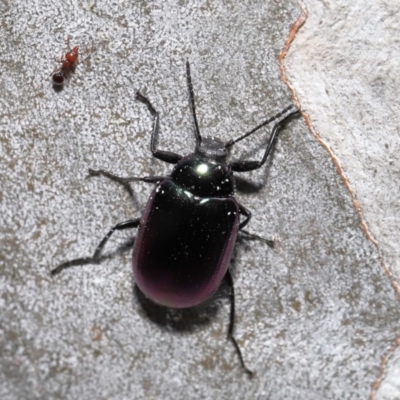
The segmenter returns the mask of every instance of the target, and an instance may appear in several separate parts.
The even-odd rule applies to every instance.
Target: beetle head
[[[223,142],[219,139],[214,137],[204,137],[201,141],[196,144],[195,153],[205,158],[214,160],[220,163],[225,163],[228,155],[229,151],[225,146]]]

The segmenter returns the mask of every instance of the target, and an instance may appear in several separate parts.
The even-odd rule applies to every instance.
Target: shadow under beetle
[[[251,213],[235,199],[235,179],[232,172],[246,172],[260,168],[266,161],[275,141],[279,129],[290,117],[301,112],[292,105],[237,139],[224,143],[216,138],[202,138],[198,125],[189,62],[186,62],[186,69],[191,111],[194,119],[196,144],[195,152],[184,157],[173,152],[158,150],[156,146],[159,129],[159,115],[149,100],[137,91],[136,98],[147,106],[153,118],[153,128],[151,138],[151,151],[154,157],[175,165],[169,177],[157,176],[122,178],[103,170],[88,170],[91,176],[104,176],[123,185],[132,194],[129,183],[139,181],[156,184],[141,217],[119,223],[110,230],[97,247],[92,257],[81,258],[63,263],[50,272],[54,275],[65,269],[73,266],[100,263],[102,251],[107,241],[115,231],[139,227],[133,250],[133,275],[138,288],[148,299],[162,306],[179,309],[193,307],[206,301],[219,288],[224,278],[230,288],[230,319],[228,331],[228,337],[234,345],[244,370],[251,376],[252,372],[246,367],[239,347],[233,335],[235,313],[233,280],[228,267],[230,262],[238,232],[262,239],[242,229],[250,222]],[[237,143],[283,115],[282,119],[274,125],[264,154],[260,161],[227,161],[230,148]]]

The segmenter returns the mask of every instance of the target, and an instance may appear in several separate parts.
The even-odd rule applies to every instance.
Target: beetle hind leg
[[[251,379],[253,376],[253,372],[247,368],[243,358],[242,353],[238,344],[236,340],[233,335],[234,330],[235,316],[235,298],[233,281],[232,276],[229,270],[228,270],[225,277],[228,285],[230,288],[230,317],[228,331],[228,337],[234,345],[235,349],[240,361],[241,365],[245,372]]]

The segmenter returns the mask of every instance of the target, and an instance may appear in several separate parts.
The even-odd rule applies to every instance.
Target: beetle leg
[[[252,216],[252,214],[250,210],[249,210],[241,204],[239,202],[239,210],[240,214],[245,216],[246,218],[244,221],[240,222],[239,226],[239,230],[240,230],[248,224]]]
[[[288,119],[295,115],[300,113],[300,109],[295,109],[297,110],[291,112],[287,115],[280,121],[274,125],[269,139],[267,145],[264,155],[261,161],[237,161],[230,164],[233,171],[238,172],[244,172],[254,170],[260,168],[266,161],[270,153],[273,148],[278,132]]]
[[[158,136],[159,130],[159,115],[152,105],[148,98],[144,96],[138,91],[136,93],[136,99],[140,101],[146,105],[153,117],[153,128],[151,138],[151,151],[154,157],[166,162],[173,164],[175,164],[181,160],[182,156],[172,152],[159,150],[156,149],[156,144]]]
[[[266,244],[270,247],[274,247],[274,240],[270,239],[267,239],[258,235],[252,233],[247,231],[248,230],[241,230],[240,232],[245,234],[251,238],[254,239],[260,240],[266,242]]]
[[[150,183],[157,183],[167,178],[166,177],[160,176],[135,177],[128,177],[126,178],[120,177],[114,174],[104,170],[94,170],[90,168],[89,169],[89,175],[92,176],[104,176],[108,178],[124,185],[128,183],[133,182],[140,181]]]
[[[135,218],[137,219],[128,220],[118,224],[113,227],[102,240],[96,249],[92,257],[87,257],[75,259],[64,263],[55,268],[51,271],[51,275],[57,274],[63,270],[70,267],[75,266],[91,264],[96,264],[100,263],[101,259],[101,253],[104,247],[111,236],[115,231],[119,230],[130,229],[138,227],[140,223],[140,218]]]
[[[242,228],[248,224],[250,220],[252,215],[251,211],[239,203],[239,212],[247,218],[239,224],[239,229],[241,233],[244,233],[250,237],[256,239],[261,240],[267,243],[268,246],[273,247],[274,245],[274,241],[269,239],[264,238],[260,236],[253,234],[245,230]]]
[[[120,177],[114,174],[104,170],[94,170],[89,167],[89,176],[103,176],[108,178],[123,185],[132,198],[134,195],[130,185],[128,184],[131,182],[135,182],[140,181],[150,183],[157,183],[167,178],[166,177],[158,176],[136,177],[131,177],[123,178],[125,177]]]
[[[235,314],[235,298],[233,281],[231,273],[230,273],[229,268],[225,276],[227,283],[230,288],[230,304],[231,302],[230,311],[230,318],[228,330],[228,337],[232,342],[235,348],[239,358],[241,364],[246,373],[251,377],[253,376],[253,372],[248,369],[245,364],[243,358],[241,351],[237,342],[233,335],[234,330]]]

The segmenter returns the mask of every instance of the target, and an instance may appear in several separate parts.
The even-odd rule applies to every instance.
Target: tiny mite
[[[299,114],[300,110],[291,105],[273,117],[266,120],[250,131],[236,139],[224,143],[218,138],[201,136],[196,115],[195,103],[189,62],[186,62],[186,71],[191,110],[194,123],[194,133],[196,144],[194,152],[184,156],[168,151],[159,150],[156,145],[159,131],[159,115],[147,97],[138,92],[135,98],[146,106],[153,119],[150,147],[153,156],[167,163],[175,164],[170,176],[120,177],[104,170],[89,170],[90,176],[103,176],[121,184],[131,193],[130,183],[139,181],[156,184],[141,216],[117,224],[106,234],[97,247],[92,257],[79,258],[63,263],[51,271],[52,276],[73,266],[101,263],[103,247],[114,232],[127,229],[138,228],[133,251],[133,275],[138,288],[149,299],[159,305],[176,309],[195,307],[210,298],[225,280],[230,288],[230,316],[228,330],[228,338],[233,344],[243,369],[251,377],[252,373],[246,366],[240,349],[234,337],[235,303],[233,280],[229,267],[238,233],[266,241],[271,246],[270,241],[248,232],[244,229],[251,219],[251,212],[235,198],[235,181],[234,172],[240,173],[259,169],[264,165],[274,145],[277,135],[283,124],[295,115]],[[274,120],[278,120],[273,127],[265,150],[261,160],[228,160],[229,152],[233,145],[253,134]]]

